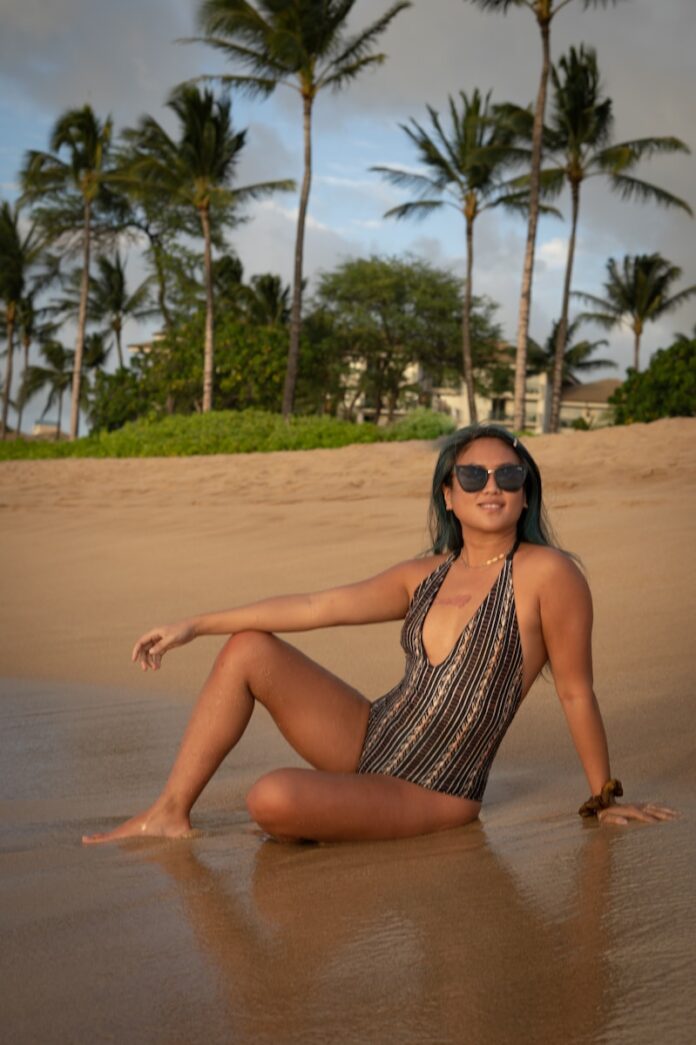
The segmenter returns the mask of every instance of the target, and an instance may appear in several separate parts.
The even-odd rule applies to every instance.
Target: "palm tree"
[[[31,346],[35,340],[42,343],[54,336],[56,329],[56,324],[43,318],[47,313],[47,309],[36,307],[36,297],[50,280],[52,276],[44,274],[34,279],[30,289],[24,294],[19,303],[17,311],[17,325],[23,352],[23,375],[27,371],[29,364],[29,357]],[[17,433],[21,435],[24,402],[20,394],[18,398]]]
[[[582,183],[589,178],[601,176],[608,178],[610,188],[626,200],[652,201],[664,206],[679,208],[693,215],[688,203],[660,188],[637,178],[631,173],[640,161],[657,153],[689,152],[688,147],[676,137],[649,137],[612,144],[612,101],[608,98],[603,98],[595,51],[582,45],[577,51],[573,46],[552,70],[553,111],[549,126],[544,132],[544,154],[552,159],[553,166],[541,171],[541,191],[546,195],[557,195],[567,183],[570,190],[572,214],[564,283],[561,315],[557,331],[556,363],[553,374],[550,431],[557,432],[559,427],[562,378],[567,339],[568,314]]]
[[[118,249],[111,258],[103,254],[97,258],[97,274],[90,277],[87,310],[88,323],[105,323],[113,335],[120,367],[125,366],[122,347],[122,332],[124,323],[128,318],[138,319],[150,317],[157,311],[151,307],[149,298],[152,277],[146,278],[132,293],[128,292],[124,262]],[[81,299],[81,273],[75,270],[68,278],[67,293],[54,305],[54,310],[68,317],[78,316]]]
[[[131,162],[123,180],[130,184],[146,183],[149,191],[170,199],[173,205],[197,214],[204,243],[204,271],[206,303],[203,396],[203,412],[211,411],[213,402],[214,310],[212,246],[212,221],[233,221],[238,207],[245,202],[281,190],[286,191],[295,187],[291,180],[258,183],[240,188],[231,188],[241,150],[245,143],[246,131],[235,132],[231,122],[231,104],[228,98],[215,99],[212,92],[185,84],[173,91],[167,104],[179,120],[179,137],[176,141],[150,116],[143,116],[137,129],[124,131],[124,138],[132,147]]]
[[[603,358],[592,358],[599,347],[608,345],[608,341],[604,339],[590,341],[586,339],[575,341],[577,330],[583,321],[582,317],[577,317],[565,325],[565,350],[563,355],[562,388],[579,383],[582,374],[595,370],[618,366],[614,360]],[[530,338],[528,356],[528,373],[545,373],[551,377],[555,372],[558,337],[561,320],[556,320],[544,344],[540,345]]]
[[[7,422],[13,373],[14,342],[15,328],[29,271],[36,262],[43,247],[43,241],[35,223],[31,223],[27,231],[23,233],[20,224],[20,208],[3,201],[0,207],[0,299],[4,305],[4,321],[7,345],[5,371],[0,422],[0,438],[5,439],[7,431]]]
[[[278,85],[290,87],[298,93],[302,101],[304,150],[304,167],[297,222],[288,360],[283,396],[283,414],[287,417],[293,411],[298,369],[302,299],[304,238],[312,171],[312,118],[314,101],[321,89],[339,90],[353,80],[366,68],[383,63],[387,55],[373,52],[374,43],[397,15],[411,4],[405,0],[393,4],[386,13],[366,28],[351,36],[345,34],[345,25],[357,0],[255,0],[202,0],[199,10],[199,23],[204,34],[203,42],[221,51],[230,59],[249,71],[245,74],[227,75],[220,79],[268,97]]]
[[[469,0],[481,9],[506,14],[511,7],[524,7],[531,11],[536,19],[541,38],[542,52],[542,65],[534,112],[529,190],[529,207],[516,345],[514,408],[514,425],[517,430],[524,428],[525,420],[526,359],[531,303],[533,271],[540,198],[540,177],[542,157],[542,139],[548,81],[551,66],[550,53],[551,23],[560,10],[567,6],[573,0]],[[584,9],[615,4],[619,0],[582,0]]]
[[[50,136],[50,153],[31,150],[27,154],[21,176],[25,199],[39,204],[36,211],[38,219],[55,239],[73,236],[79,229],[82,241],[82,255],[80,300],[74,358],[70,430],[70,438],[76,438],[79,430],[80,391],[87,311],[91,243],[95,224],[100,212],[116,202],[107,187],[112,180],[113,171],[109,164],[113,122],[110,117],[101,122],[88,104],[81,109],[67,110],[57,121]],[[66,160],[59,154],[65,152]]]
[[[250,283],[250,293],[248,299],[248,313],[251,323],[263,326],[286,326],[290,318],[290,301],[291,289],[289,285],[284,285],[280,276],[269,273],[252,276]]]
[[[461,108],[459,112],[453,97],[449,97],[450,128],[445,131],[438,113],[431,107],[427,107],[434,133],[429,133],[413,117],[408,125],[400,125],[417,149],[419,163],[429,174],[422,174],[381,166],[371,168],[381,173],[394,185],[411,188],[418,193],[419,199],[391,208],[384,217],[423,217],[445,206],[452,207],[464,217],[466,230],[466,272],[462,318],[462,356],[470,422],[477,422],[470,327],[473,290],[474,222],[481,212],[500,206],[524,211],[526,194],[512,190],[502,176],[511,166],[529,157],[529,150],[513,146],[513,133],[509,123],[490,104],[490,92],[483,98],[476,88],[470,98],[461,90]]]
[[[624,256],[621,269],[614,258],[608,259],[604,298],[583,292],[573,292],[575,296],[593,306],[595,310],[582,313],[581,318],[594,321],[608,330],[627,321],[634,335],[634,370],[639,372],[640,342],[645,324],[673,311],[696,293],[696,284],[672,294],[673,284],[682,276],[682,269],[665,259],[657,252],[650,255]]]
[[[55,439],[59,440],[61,431],[63,396],[73,382],[74,352],[66,349],[59,341],[51,340],[41,345],[40,352],[46,366],[34,365],[25,370],[19,399],[20,405],[24,406],[28,400],[48,386],[49,394],[41,417],[43,418],[57,400],[58,406],[58,414]],[[84,390],[81,386],[84,402]]]

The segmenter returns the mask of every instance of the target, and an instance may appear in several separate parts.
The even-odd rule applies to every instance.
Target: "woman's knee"
[[[297,798],[297,790],[294,779],[295,775],[292,770],[276,770],[261,777],[252,787],[246,797],[246,804],[250,815],[265,831],[277,837],[286,838],[296,837],[292,828],[298,807]]]
[[[275,636],[268,632],[248,630],[236,633],[225,642],[217,656],[216,665],[223,669],[242,666],[247,674],[257,666],[266,662],[276,640]]]

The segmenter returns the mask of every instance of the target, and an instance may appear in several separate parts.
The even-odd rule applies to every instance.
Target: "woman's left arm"
[[[593,613],[591,595],[586,580],[572,561],[555,553],[544,575],[539,592],[541,626],[557,693],[562,705],[573,741],[584,769],[592,796],[598,796],[611,777],[608,747],[603,721],[593,687],[591,639]],[[672,818],[676,815],[672,810],[653,804],[615,804],[596,813],[601,822],[624,824],[630,819],[648,822]]]

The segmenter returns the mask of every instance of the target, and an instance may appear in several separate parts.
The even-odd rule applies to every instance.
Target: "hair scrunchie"
[[[622,783],[617,779],[613,778],[607,781],[603,786],[600,793],[592,796],[587,800],[583,804],[578,811],[579,815],[586,818],[597,816],[598,812],[615,804],[615,797],[621,797],[623,793]]]

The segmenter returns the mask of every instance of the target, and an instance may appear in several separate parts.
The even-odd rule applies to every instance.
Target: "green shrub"
[[[626,381],[614,392],[609,401],[614,407],[616,423],[649,422],[665,417],[696,415],[696,340],[682,337],[669,348],[660,350],[653,356],[646,371],[638,372],[630,368]]]
[[[126,424],[114,431],[102,431],[73,442],[9,441],[0,444],[0,460],[69,457],[167,457],[331,448],[360,443],[371,443],[389,440],[433,439],[451,431],[454,426],[450,419],[431,411],[418,410],[389,428],[351,422],[328,416],[294,416],[287,423],[281,415],[259,410],[248,409],[241,411],[218,411],[205,414],[173,415],[158,419],[141,419]]]
[[[453,420],[449,416],[442,413],[424,408],[417,408],[393,424],[387,427],[384,437],[389,440],[401,441],[410,440],[433,440],[449,434],[455,430],[456,426]]]

